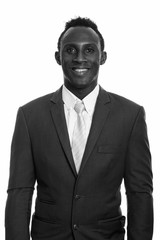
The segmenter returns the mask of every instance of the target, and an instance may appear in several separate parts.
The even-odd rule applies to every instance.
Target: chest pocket
[[[125,150],[123,146],[122,145],[118,145],[108,144],[109,145],[104,145],[98,146],[98,153],[114,154],[118,153],[116,154],[124,153]]]

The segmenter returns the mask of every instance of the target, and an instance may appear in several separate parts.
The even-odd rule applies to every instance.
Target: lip
[[[81,68],[83,67],[80,68],[76,67],[72,67],[72,70],[75,74],[82,75],[86,74],[89,70],[89,68],[84,68],[86,67]]]

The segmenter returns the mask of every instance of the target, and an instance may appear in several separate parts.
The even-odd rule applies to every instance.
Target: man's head
[[[82,18],[78,17],[78,18],[72,20],[66,23],[65,29],[60,36],[58,42],[58,50],[55,54],[55,57],[58,64],[63,66],[62,67],[64,75],[64,82],[67,87],[74,89],[84,89],[88,87],[92,89],[96,86],[97,82],[98,74],[99,70],[99,66],[105,63],[106,57],[106,52],[104,52],[104,42],[103,38],[101,34],[98,30],[97,25],[88,18]]]
[[[105,45],[104,40],[102,35],[99,31],[97,26],[93,21],[88,18],[83,18],[80,17],[73,19],[70,21],[66,22],[64,31],[61,34],[58,40],[58,42],[57,46],[59,51],[60,51],[60,46],[61,40],[63,36],[68,29],[72,27],[76,27],[79,26],[92,28],[98,35],[100,40],[101,48],[102,52],[104,49]]]

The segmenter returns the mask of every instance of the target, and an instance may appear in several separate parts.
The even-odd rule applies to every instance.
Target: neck
[[[66,84],[66,82],[64,83],[65,87],[77,97],[82,100],[84,98],[91,92],[93,91],[97,84],[96,80],[95,82],[93,82],[90,86],[83,88],[77,88],[72,85],[71,84],[67,82]]]

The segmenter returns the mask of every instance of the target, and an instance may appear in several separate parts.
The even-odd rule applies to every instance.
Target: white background
[[[106,43],[106,50],[108,54],[108,60],[100,69],[99,83],[107,90],[124,96],[144,106],[146,111],[149,138],[152,155],[154,179],[154,197],[155,221],[154,240],[160,239],[160,166],[159,160],[160,142],[159,138],[160,134],[160,103],[159,99],[160,89],[158,83],[160,80],[160,2],[155,0],[109,0],[101,0],[97,1],[91,0],[82,0],[78,1],[72,0],[61,1],[51,0],[2,0],[0,3],[0,158],[1,156],[0,179],[0,238],[4,240],[4,212],[7,195],[6,193],[8,181],[9,171],[10,145],[14,127],[16,115],[18,107],[33,99],[54,91],[62,85],[63,81],[63,77],[61,67],[56,64],[54,57],[54,53],[57,47],[57,41],[60,34],[64,28],[65,22],[77,16],[88,17],[95,21],[103,35]],[[123,188],[123,200],[122,205],[123,213],[126,214],[126,206],[124,190]]]

